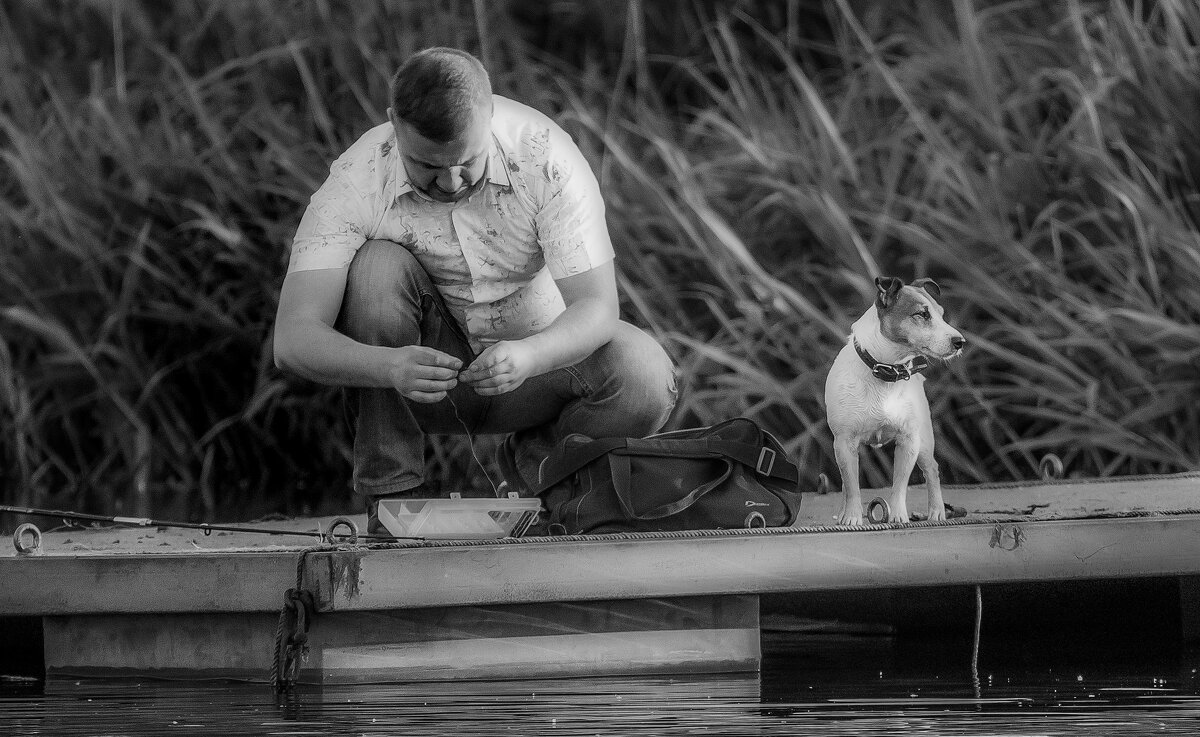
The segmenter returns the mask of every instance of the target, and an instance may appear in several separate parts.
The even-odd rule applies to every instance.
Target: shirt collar
[[[499,142],[493,133],[491,150],[486,175],[487,183],[511,188],[508,163]],[[390,145],[390,150],[384,155],[391,159],[390,167],[394,173],[395,189],[393,199],[401,197],[414,191],[400,157],[394,131],[385,145]]]

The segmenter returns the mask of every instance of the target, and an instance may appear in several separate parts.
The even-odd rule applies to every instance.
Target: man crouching
[[[492,94],[487,72],[475,57],[456,49],[434,48],[418,52],[404,63],[391,80],[389,121],[368,131],[332,164],[329,177],[312,197],[295,236],[278,306],[274,347],[278,367],[317,382],[346,387],[354,424],[353,488],[368,498],[369,534],[384,533],[373,514],[379,497],[441,495],[425,487],[425,433],[507,433],[497,460],[510,490],[525,494],[536,481],[539,464],[556,442],[569,434],[640,437],[660,430],[677,399],[674,367],[662,347],[642,330],[619,320],[614,258],[598,182],[572,139],[548,117],[520,103]]]

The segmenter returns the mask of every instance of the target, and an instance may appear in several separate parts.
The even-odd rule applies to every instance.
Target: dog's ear
[[[922,288],[935,297],[941,297],[941,288],[932,278],[920,278],[913,281],[911,286]]]
[[[879,308],[884,309],[888,308],[895,303],[896,297],[904,285],[901,279],[894,277],[886,277],[882,276],[875,279],[875,284],[877,288],[876,304]]]

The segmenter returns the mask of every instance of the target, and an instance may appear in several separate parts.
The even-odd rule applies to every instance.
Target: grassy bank
[[[854,2],[632,2],[617,10],[596,0],[559,3],[261,2],[15,2],[0,11],[0,155],[0,468],[4,502],[184,518],[348,510],[348,442],[338,392],[283,376],[272,366],[268,338],[289,242],[301,212],[335,156],[367,127],[384,119],[386,78],[401,58],[429,44],[458,45],[486,58],[497,90],[546,110],[575,134],[602,179],[619,254],[625,316],[659,334],[688,378],[677,426],[751,415],[784,440],[811,477],[834,470],[822,403],[824,374],[853,320],[867,307],[875,274],[938,278],[950,316],[972,343],[964,359],[934,371],[930,383],[945,478],[955,483],[1033,478],[1044,453],[1061,455],[1068,473],[1091,477],[1199,468],[1200,238],[1196,181],[1200,170],[1200,10],[1188,3],[1064,3]],[[466,445],[454,438],[431,446],[432,474],[451,481],[473,472]],[[868,483],[886,483],[888,453],[863,459]]]

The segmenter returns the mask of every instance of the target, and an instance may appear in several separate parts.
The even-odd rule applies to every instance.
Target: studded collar
[[[886,382],[895,382],[901,380],[907,380],[920,373],[929,367],[929,361],[923,356],[919,355],[900,363],[882,363],[878,361],[867,351],[861,347],[857,340],[853,340],[854,347],[861,360],[868,366],[875,377]]]

